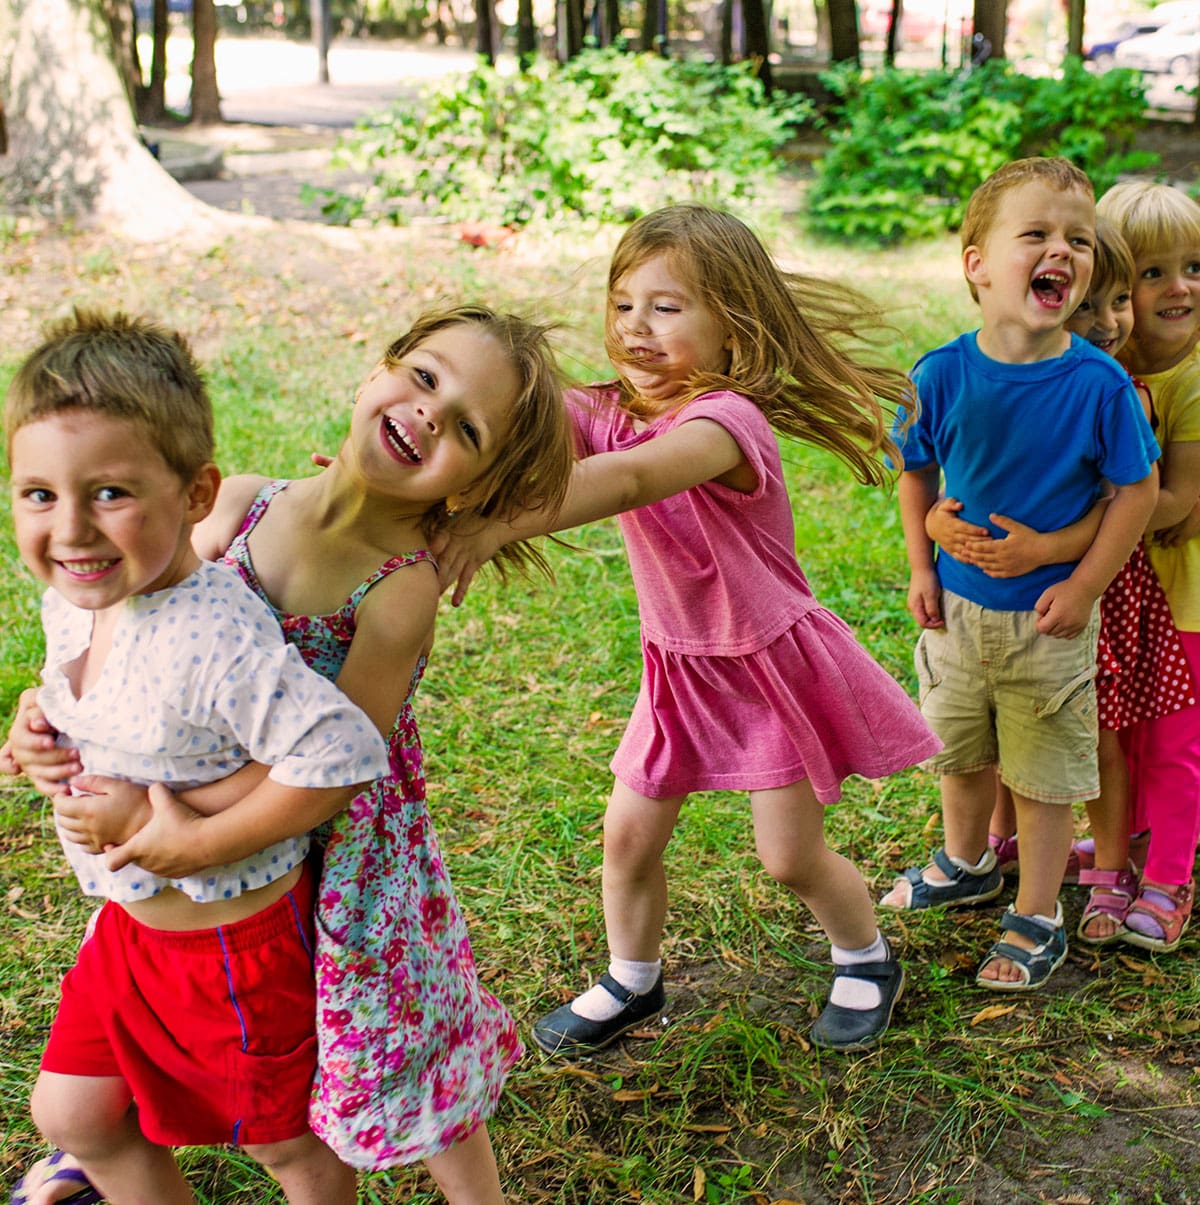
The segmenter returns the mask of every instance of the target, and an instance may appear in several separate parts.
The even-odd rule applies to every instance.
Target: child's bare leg
[[[662,856],[673,832],[684,797],[649,799],[616,781],[605,815],[602,890],[605,923],[610,953],[616,958],[639,962],[653,962],[659,958],[667,905],[667,885]]]
[[[272,1174],[279,1184],[289,1205],[355,1205],[357,1176],[354,1170],[341,1162],[329,1147],[310,1132],[297,1138],[276,1143],[245,1145],[243,1149]]]
[[[824,806],[816,799],[806,779],[782,789],[750,792],[757,852],[765,869],[771,877],[794,892],[811,910],[833,944],[851,951],[869,946],[876,939],[878,928],[870,895],[860,872],[850,861],[827,847],[824,836]]]
[[[505,1205],[493,1150],[486,1125],[481,1123],[470,1135],[446,1150],[425,1160],[426,1165],[449,1205]]]
[[[996,776],[993,768],[988,767],[968,774],[946,774],[941,777],[942,812],[945,854],[970,866],[976,866],[988,850],[988,827],[996,796]],[[909,907],[913,885],[905,879],[898,879],[893,888],[881,901],[884,906],[902,908]],[[929,883],[948,882],[946,874],[935,864],[923,868],[922,877]]]
[[[41,1071],[30,1102],[34,1122],[49,1141],[74,1156],[90,1181],[111,1205],[194,1205],[194,1197],[176,1163],[172,1149],[150,1143],[141,1132],[126,1081],[118,1077],[83,1077]],[[31,1205],[44,1205],[57,1199],[53,1195],[31,1197]]]
[[[1096,871],[1110,872],[1126,870],[1128,865],[1131,794],[1128,769],[1117,733],[1109,730],[1101,730],[1099,736],[1099,752],[1100,796],[1086,804],[1090,827],[1094,841],[1094,867]],[[1080,934],[1095,940],[1113,936],[1122,928],[1121,920],[1107,912],[1097,911],[1087,921]]]
[[[1074,832],[1072,809],[1068,804],[1054,804],[1031,800],[1014,793],[1022,862],[1020,884],[1014,907],[1016,912],[1024,916],[1042,916],[1052,921],[1056,914],[1058,896]],[[989,960],[980,972],[981,978],[1015,983],[1023,977],[1011,959],[997,957]],[[1022,933],[1007,930],[1004,939],[1012,945],[1032,950],[1037,943]]]

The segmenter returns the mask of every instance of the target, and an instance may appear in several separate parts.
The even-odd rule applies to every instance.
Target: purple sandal
[[[60,1200],[55,1205],[99,1205],[104,1199],[88,1180],[83,1171],[75,1167],[58,1167],[67,1154],[60,1150],[56,1150],[44,1160],[35,1164],[15,1186],[10,1197],[10,1205],[27,1205],[31,1186],[25,1182],[38,1170],[42,1173],[41,1178],[31,1187],[38,1189],[56,1181],[79,1185],[79,1190]]]
[[[1090,895],[1077,929],[1077,935],[1081,941],[1093,946],[1104,946],[1124,939],[1123,924],[1137,892],[1137,879],[1130,870],[1108,871],[1086,868],[1079,871],[1079,884],[1091,887]],[[1115,923],[1114,932],[1102,936],[1089,935],[1086,927],[1099,916],[1109,916]]]

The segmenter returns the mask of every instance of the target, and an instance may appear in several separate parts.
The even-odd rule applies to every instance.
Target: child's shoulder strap
[[[352,607],[357,607],[368,591],[379,582],[388,577],[397,570],[428,561],[436,569],[436,562],[428,549],[421,548],[408,553],[390,558],[380,566],[354,590],[348,601]]]

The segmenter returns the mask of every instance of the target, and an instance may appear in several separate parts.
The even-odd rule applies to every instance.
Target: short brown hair
[[[1001,166],[975,189],[968,201],[960,231],[962,249],[983,244],[994,225],[1004,196],[1013,189],[1031,183],[1041,183],[1061,191],[1079,190],[1094,199],[1094,188],[1087,175],[1067,159],[1060,157],[1031,157],[1011,161]],[[968,282],[972,297],[978,302],[978,291],[974,283]]]
[[[1109,291],[1122,282],[1132,289],[1135,275],[1134,258],[1127,243],[1115,225],[1103,217],[1097,217],[1096,242],[1093,272],[1088,295],[1098,295]]]
[[[10,458],[14,434],[26,425],[65,411],[81,411],[129,421],[144,433],[174,473],[187,482],[214,456],[212,407],[201,372],[185,337],[147,318],[76,307],[71,316],[48,324],[43,342],[21,365],[9,388],[4,409],[5,441]]]

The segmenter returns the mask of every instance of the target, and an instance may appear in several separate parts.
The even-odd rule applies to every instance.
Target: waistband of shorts
[[[105,910],[114,909],[120,914],[121,923],[141,941],[178,954],[207,956],[224,951],[239,951],[251,949],[291,931],[304,930],[314,905],[315,889],[315,873],[309,861],[301,863],[301,876],[289,891],[259,912],[232,923],[205,929],[179,931],[155,929],[136,920],[123,909],[111,902],[105,905]]]

